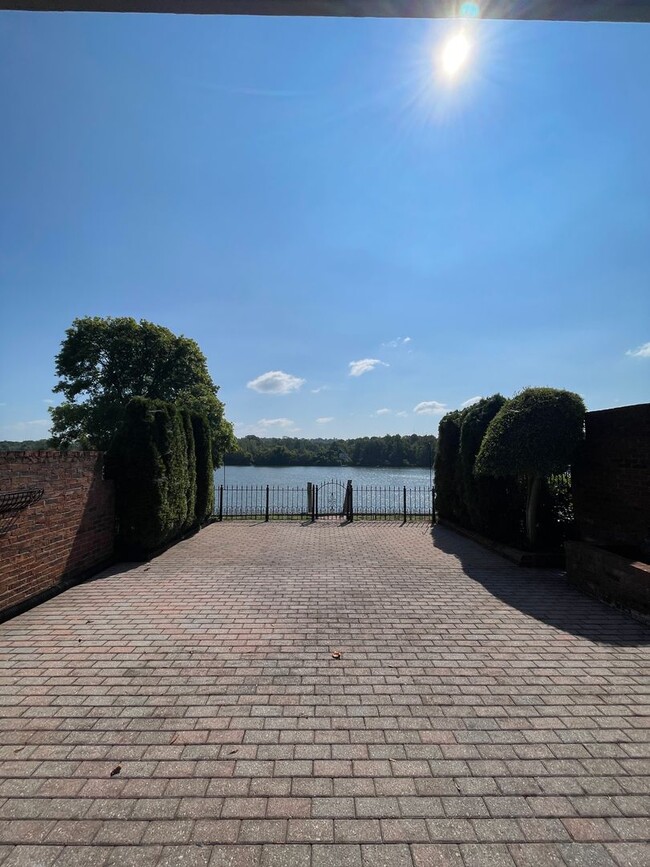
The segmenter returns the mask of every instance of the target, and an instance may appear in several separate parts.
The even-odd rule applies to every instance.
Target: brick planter
[[[571,583],[609,603],[650,617],[650,564],[632,560],[615,553],[585,542],[570,541],[565,543],[567,576]]]

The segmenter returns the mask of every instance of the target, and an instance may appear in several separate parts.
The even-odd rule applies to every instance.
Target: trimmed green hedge
[[[572,507],[569,483],[565,475],[582,435],[585,408],[581,398],[574,393],[548,388],[530,388],[508,400],[498,393],[466,409],[449,413],[441,419],[435,468],[436,476],[436,511],[438,516],[502,542],[535,547],[558,548],[572,531]]]
[[[200,525],[208,516],[211,506],[209,493],[212,482],[211,442],[207,420],[202,416],[183,410],[168,402],[150,400],[138,397],[131,400],[127,407],[124,422],[115,437],[106,457],[106,475],[115,481],[118,545],[133,556],[145,555],[191,529]]]
[[[583,436],[586,408],[580,396],[572,392],[551,388],[527,388],[516,395],[503,406],[491,423],[481,445],[475,468],[477,473],[495,476],[517,475],[521,477],[546,476],[566,471]]]
[[[196,518],[197,476],[196,448],[192,422],[192,414],[186,409],[181,409],[181,417],[184,431],[185,447],[186,473],[187,474],[185,491],[186,511],[186,518],[182,529],[189,530],[197,523]]]
[[[462,485],[461,493],[464,505],[465,526],[499,541],[510,541],[521,535],[521,517],[523,505],[523,495],[521,487],[514,477],[499,479],[476,476],[474,472],[475,460],[486,432],[492,420],[507,401],[500,393],[479,401],[467,409],[462,421],[459,448],[460,474]]]
[[[192,414],[192,425],[196,454],[196,483],[197,481],[195,508],[195,522],[198,526],[203,523],[212,513],[214,502],[214,475],[212,457],[212,449],[210,429],[207,419],[201,415]]]
[[[553,388],[540,387],[523,389],[502,407],[491,422],[482,441],[474,466],[475,474],[498,479],[513,475],[527,486],[525,514],[526,538],[531,547],[538,547],[546,537],[552,537],[562,522],[559,513],[563,495],[561,490],[554,492],[549,483],[550,477],[567,472],[584,434],[585,405],[581,397],[575,393]],[[547,509],[542,508],[546,500]]]
[[[463,498],[461,472],[459,454],[461,426],[465,411],[456,411],[448,413],[439,422],[438,443],[434,466],[435,478],[435,509],[437,518],[447,519],[459,523],[465,523],[466,511]]]

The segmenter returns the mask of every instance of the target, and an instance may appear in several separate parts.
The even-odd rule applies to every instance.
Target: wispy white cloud
[[[312,394],[317,394],[323,391],[329,390],[329,386],[325,385],[324,385],[310,390]]]
[[[633,350],[628,350],[625,354],[628,356],[640,358],[650,358],[650,342],[644,344]]]
[[[386,415],[391,413],[391,410],[388,408],[381,408],[377,410],[375,414],[379,416],[382,415]]]
[[[292,419],[284,418],[277,418],[271,419],[263,418],[256,423],[263,428],[276,428],[286,429],[294,427],[295,423]]]
[[[246,383],[247,387],[258,392],[266,394],[286,394],[297,391],[306,382],[302,378],[280,371],[269,371]]]
[[[446,406],[443,404],[436,401],[424,401],[419,403],[414,407],[413,412],[417,414],[430,415],[443,414],[446,410]]]
[[[18,437],[27,439],[42,438],[48,435],[51,423],[51,419],[38,419],[18,422],[3,426],[0,430],[0,436],[9,438],[10,439]]]
[[[295,435],[300,432],[300,428],[296,426],[293,420],[286,418],[278,418],[272,419],[263,418],[254,423],[236,422],[233,423],[236,436],[241,437],[252,435],[263,437],[270,436],[280,436]]]
[[[397,417],[404,418],[408,416],[408,413],[405,411],[400,411],[396,413],[396,415]]]
[[[319,424],[326,424],[332,422],[334,419],[334,417],[320,417],[315,420]]]
[[[349,362],[349,375],[356,377],[363,375],[365,373],[373,371],[378,366],[383,366],[388,367],[388,364],[378,359],[367,359],[369,358],[356,361]]]
[[[482,400],[482,396],[477,396],[470,398],[460,404],[461,408],[466,408],[471,406],[477,403]]]
[[[389,348],[396,348],[407,344],[413,341],[411,337],[399,337],[381,344],[382,347]]]
[[[47,405],[55,405],[56,403],[57,402],[52,399],[48,399],[43,399],[42,402]]]
[[[264,88],[254,88],[216,84],[212,82],[197,80],[187,77],[183,77],[181,81],[192,88],[197,88],[240,96],[266,97],[275,98],[303,98],[311,96],[309,91],[289,90],[272,89]]]

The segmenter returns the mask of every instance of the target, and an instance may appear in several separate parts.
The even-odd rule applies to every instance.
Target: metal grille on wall
[[[43,489],[30,489],[21,491],[5,492],[0,492],[0,535],[4,535],[9,531],[16,521],[20,513],[34,503],[42,499],[44,493]]]
[[[317,484],[308,483],[306,487],[272,486],[228,486],[220,485],[216,493],[215,516],[218,520],[233,519],[255,519],[267,521],[278,519],[316,520],[320,518],[338,518],[349,521],[359,518],[366,520],[432,520],[434,491],[431,487],[383,486],[355,486],[349,481],[346,485],[335,479]]]

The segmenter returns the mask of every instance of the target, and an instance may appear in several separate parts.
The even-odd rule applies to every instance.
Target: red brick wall
[[[90,570],[109,560],[113,554],[114,534],[114,511],[113,484],[102,477],[103,455],[97,452],[32,451],[28,452],[0,452],[0,492],[32,488],[44,488],[43,499],[24,510],[7,534],[0,536],[0,612]]]
[[[581,539],[603,547],[630,549],[630,553],[639,552],[646,558],[650,555],[650,404],[638,405],[586,413],[586,438],[582,453],[573,468],[574,499],[578,529]]]

